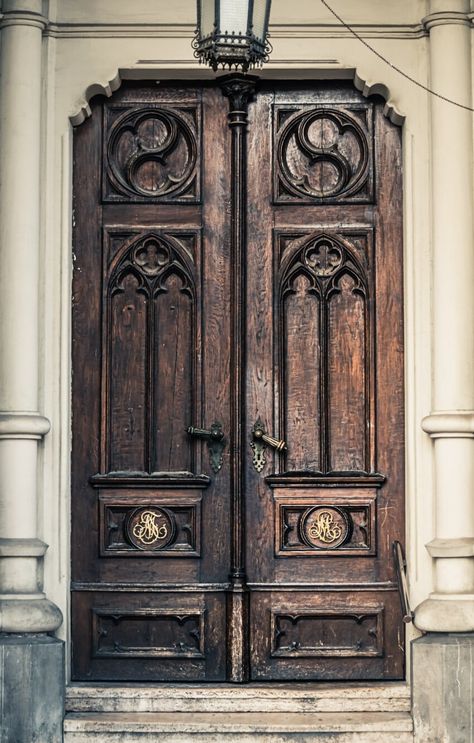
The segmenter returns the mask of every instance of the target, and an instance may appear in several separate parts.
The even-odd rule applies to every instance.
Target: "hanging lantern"
[[[268,59],[271,47],[267,39],[271,0],[197,0],[197,28],[193,45],[195,57],[209,64],[215,72],[219,67],[246,71],[250,68],[262,66]]]

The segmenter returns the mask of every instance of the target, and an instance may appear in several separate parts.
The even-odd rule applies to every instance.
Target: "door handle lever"
[[[185,430],[189,435],[194,436],[200,438],[208,438],[217,441],[221,441],[224,437],[221,424],[216,422],[212,425],[210,430],[190,426]]]
[[[276,449],[276,451],[281,452],[287,449],[286,441],[282,440],[279,440],[267,434],[260,418],[258,418],[252,430],[252,440],[250,445],[254,452],[253,461],[254,466],[257,472],[261,472],[266,463],[265,452],[265,445],[268,445]]]
[[[209,430],[191,426],[186,429],[187,435],[207,440],[211,468],[216,475],[219,472],[223,463],[223,453],[226,443],[225,435],[222,430],[222,424],[216,421],[211,425]]]

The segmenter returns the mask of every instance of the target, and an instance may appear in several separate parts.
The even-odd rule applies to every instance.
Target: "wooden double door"
[[[393,679],[404,677],[403,632],[392,554],[392,541],[404,539],[404,498],[402,263],[400,130],[384,116],[382,100],[362,97],[349,83],[258,84],[253,92],[238,78],[225,84],[125,84],[110,100],[93,100],[91,117],[74,132],[73,415],[72,491],[72,621],[74,678],[86,680],[199,681]]]

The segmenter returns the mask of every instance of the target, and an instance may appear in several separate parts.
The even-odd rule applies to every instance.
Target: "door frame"
[[[70,383],[72,372],[70,361],[70,316],[71,234],[69,226],[71,222],[72,129],[69,125],[62,139],[61,168],[56,180],[61,196],[60,224],[54,242],[59,267],[47,284],[54,286],[54,297],[50,307],[60,308],[59,334],[46,339],[60,365],[59,383],[54,389],[56,400],[53,420],[59,433],[54,442],[51,436],[46,443],[44,489],[59,491],[59,507],[51,520],[59,536],[47,538],[49,542],[57,547],[58,561],[46,566],[46,577],[50,586],[49,593],[63,609],[65,616],[69,614],[69,580],[70,558],[69,538],[70,400]],[[413,445],[419,420],[417,392],[424,387],[425,372],[413,364],[416,357],[426,358],[427,341],[421,346],[415,339],[416,320],[415,313],[415,277],[426,277],[427,254],[418,255],[414,248],[415,223],[413,156],[412,147],[403,146],[404,244],[405,372],[406,452],[405,457],[407,477],[406,499],[407,551],[409,557],[418,553],[423,542],[423,536],[415,537],[415,529],[419,519],[413,495],[421,477],[420,467],[415,468],[416,454]],[[121,69],[116,78],[106,85],[95,83],[88,87],[79,106],[72,87],[65,108],[76,111],[69,119],[72,126],[79,125],[90,113],[87,100],[99,92],[109,97],[124,79],[156,79],[158,70],[160,77],[178,82],[192,77],[208,80],[213,78],[211,73],[203,75],[201,70],[193,69],[194,75],[164,64],[151,67]],[[390,103],[390,93],[386,86],[367,86],[352,68],[330,67],[315,70],[304,67],[276,67],[262,74],[263,79],[301,80],[308,79],[355,79],[366,95],[372,92],[382,93],[387,100],[386,113],[394,123],[400,124],[404,119]],[[423,460],[425,480],[425,492],[429,490],[429,457]],[[66,620],[59,634],[70,643],[70,623]],[[46,502],[45,513],[52,516],[57,504],[51,498]],[[423,289],[425,302],[429,282],[425,279]],[[47,472],[47,465],[53,466],[53,474]],[[405,145],[408,135],[405,127],[404,135]],[[417,440],[418,449],[425,444]],[[51,217],[50,230],[55,221]],[[426,316],[426,305],[422,313]]]

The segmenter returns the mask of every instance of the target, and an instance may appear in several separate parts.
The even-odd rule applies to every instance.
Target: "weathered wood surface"
[[[383,102],[361,97],[349,84],[279,85],[261,83],[248,109],[247,135],[243,101],[226,101],[217,86],[129,84],[108,100],[96,99],[91,117],[74,134],[73,402],[72,543],[74,674],[75,679],[213,681],[257,679],[387,679],[403,677],[403,636],[391,551],[392,541],[404,537],[403,316],[400,131],[383,116]],[[223,467],[213,473],[206,441],[189,437],[184,430],[191,425],[206,428],[219,420],[226,436]],[[285,440],[288,449],[280,453],[267,446],[263,471],[254,469],[251,431],[259,417],[269,435]]]

